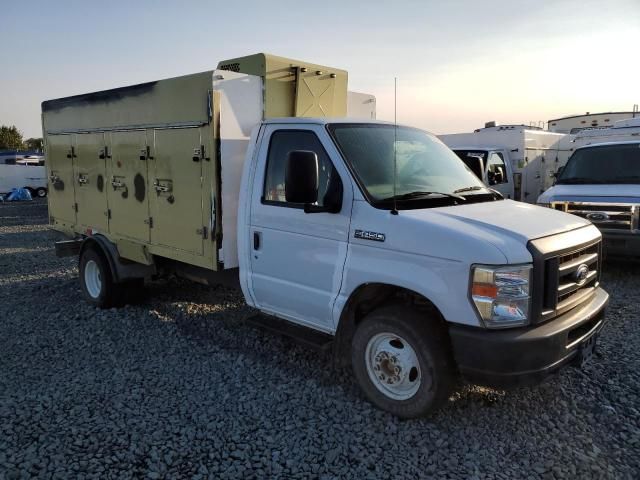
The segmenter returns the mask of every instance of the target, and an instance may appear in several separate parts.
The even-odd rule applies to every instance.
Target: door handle
[[[261,245],[261,237],[260,232],[254,232],[253,235],[253,246],[254,250],[259,250]]]

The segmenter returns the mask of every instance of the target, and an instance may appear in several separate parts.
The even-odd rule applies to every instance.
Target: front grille
[[[599,243],[578,251],[558,257],[558,278],[557,301],[556,310],[563,310],[568,306],[575,303],[576,299],[584,295],[585,291],[592,290],[597,282],[599,269]],[[583,273],[584,277],[578,280],[578,274]]]
[[[640,206],[635,204],[572,202],[553,202],[552,208],[582,217],[589,220],[601,230],[610,231],[633,231],[638,229],[638,220],[640,212]]]
[[[557,255],[548,257],[544,262],[545,274],[545,283],[542,315],[543,319],[559,315],[578,305],[591,296],[598,284],[601,259],[601,243],[600,240],[568,252],[563,252]]]
[[[602,247],[601,242],[602,236],[592,225],[582,228],[533,240],[527,244],[533,259],[531,318],[532,323],[546,322],[590,300],[598,287],[601,267]]]

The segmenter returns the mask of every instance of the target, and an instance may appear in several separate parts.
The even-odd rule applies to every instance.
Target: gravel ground
[[[81,301],[75,258],[56,259],[52,244],[60,235],[48,230],[46,204],[38,201],[25,204],[0,204],[0,480],[37,476],[45,478],[411,478],[640,478],[640,274],[635,266],[611,265],[606,269],[602,283],[612,295],[608,327],[600,337],[599,355],[586,371],[570,368],[539,387],[506,392],[467,386],[453,397],[445,408],[427,420],[401,421],[374,408],[363,399],[348,370],[332,368],[329,356],[299,347],[285,339],[255,330],[242,323],[252,312],[237,293],[223,288],[213,289],[175,280],[151,284],[148,297],[142,305],[100,312]]]

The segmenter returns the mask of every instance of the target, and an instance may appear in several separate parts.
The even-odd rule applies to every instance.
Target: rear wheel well
[[[102,242],[97,240],[93,237],[86,237],[82,244],[80,248],[79,257],[81,259],[84,252],[89,249],[93,249],[94,250],[105,259],[110,269],[114,281],[117,281],[117,269],[114,264],[115,260],[109,251],[105,247]]]
[[[357,327],[367,314],[385,305],[400,304],[414,308],[419,311],[424,312],[426,321],[437,321],[441,327],[446,323],[441,313],[435,305],[427,298],[415,291],[394,285],[379,283],[370,283],[359,286],[350,296],[341,314],[334,344],[334,354],[336,363],[341,366],[348,366],[350,362],[350,353],[352,340]]]

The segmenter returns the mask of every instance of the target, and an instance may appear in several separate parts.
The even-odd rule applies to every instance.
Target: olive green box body
[[[218,258],[223,234],[221,186],[220,122],[225,122],[220,107],[220,95],[214,87],[217,77],[222,78],[227,72],[212,71],[42,102],[42,119],[49,184],[49,214],[51,227],[72,236],[101,233],[115,243],[121,256],[145,264],[153,264],[155,255],[214,270],[224,267]],[[347,104],[347,75],[344,71],[263,54],[220,62],[220,69],[262,77],[262,117],[285,116],[345,116]]]

